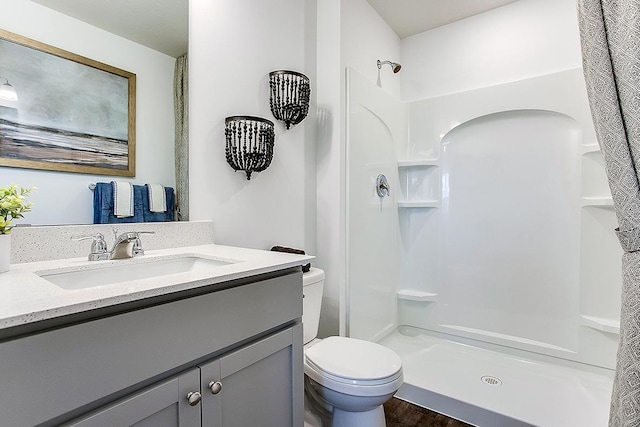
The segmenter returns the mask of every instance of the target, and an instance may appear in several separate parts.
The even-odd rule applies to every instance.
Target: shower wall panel
[[[399,203],[400,252],[398,294],[398,323],[433,331],[610,368],[614,367],[619,327],[620,253],[613,232],[615,218],[586,97],[581,68],[409,104],[409,138],[400,147],[399,168],[406,203]],[[433,188],[440,190],[433,201]],[[425,194],[416,197],[416,190]]]
[[[397,257],[397,212],[395,198],[399,190],[395,148],[406,135],[407,117],[404,105],[353,70],[348,70],[347,81],[348,98],[347,139],[347,237],[346,241],[347,261],[346,293],[347,309],[347,333],[352,337],[376,341],[397,327],[397,306],[395,300],[395,285]],[[389,196],[379,197],[376,191],[376,179],[379,174],[385,174],[391,188]]]
[[[443,137],[440,167],[443,183],[442,187],[440,240],[441,244],[440,323],[443,328],[507,337],[513,341],[532,342],[573,351],[578,348],[579,258],[579,191],[577,123],[568,117],[555,113],[531,110],[521,110],[485,116],[462,124]]]

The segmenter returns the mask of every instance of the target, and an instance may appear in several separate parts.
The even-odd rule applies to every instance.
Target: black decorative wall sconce
[[[305,118],[308,113],[310,96],[310,83],[308,78],[303,74],[293,71],[280,70],[269,73],[271,94],[270,97],[270,104],[271,110],[275,118],[285,122],[286,128],[289,129],[291,124],[298,124]]]
[[[252,172],[260,172],[266,169],[272,161],[275,136],[273,122],[263,118],[250,116],[233,116],[225,118],[225,128],[226,144],[225,153],[228,164],[236,171],[241,170],[245,171],[248,180],[250,180]]]

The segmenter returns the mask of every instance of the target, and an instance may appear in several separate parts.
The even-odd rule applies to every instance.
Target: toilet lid
[[[330,337],[324,339],[306,350],[305,355],[306,361],[317,369],[333,376],[351,380],[377,380],[394,376],[401,370],[401,359],[396,353],[381,345],[367,341],[352,338],[338,337]]]

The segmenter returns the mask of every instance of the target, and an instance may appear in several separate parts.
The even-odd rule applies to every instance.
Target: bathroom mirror
[[[176,58],[186,53],[188,46],[188,18],[189,0],[111,0],[107,2],[96,0],[26,0],[7,4],[0,18],[0,28],[133,73],[137,75],[136,160],[136,176],[125,179],[135,184],[156,183],[175,187],[174,164],[174,134],[173,77]],[[0,167],[0,186],[15,184],[38,187],[31,197],[35,205],[33,210],[17,223],[34,225],[85,224],[92,222],[92,195],[88,185],[97,182],[107,182],[123,178],[108,175],[76,174],[5,167]],[[12,103],[0,101],[0,108],[12,108],[20,115],[20,100]],[[34,88],[21,88],[12,81],[19,98],[21,89],[25,95]],[[0,63],[0,76],[5,71]]]

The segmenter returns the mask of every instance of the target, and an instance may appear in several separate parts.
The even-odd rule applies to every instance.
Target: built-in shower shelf
[[[612,197],[581,197],[581,205],[584,207],[596,207],[607,208],[613,209],[614,205]]]
[[[619,320],[610,319],[593,316],[581,315],[581,324],[588,327],[601,331],[614,334],[620,334],[620,324]]]
[[[440,200],[422,200],[418,201],[397,201],[398,208],[438,208],[440,204]]]
[[[596,144],[594,145],[582,145],[581,148],[581,153],[584,154],[599,152],[601,151],[600,146]]]
[[[437,300],[438,294],[421,291],[413,290],[399,290],[397,293],[397,298],[404,300],[424,302],[432,302]]]
[[[410,160],[398,160],[398,168],[421,167],[425,167],[438,166],[439,162],[439,159],[414,159]]]

